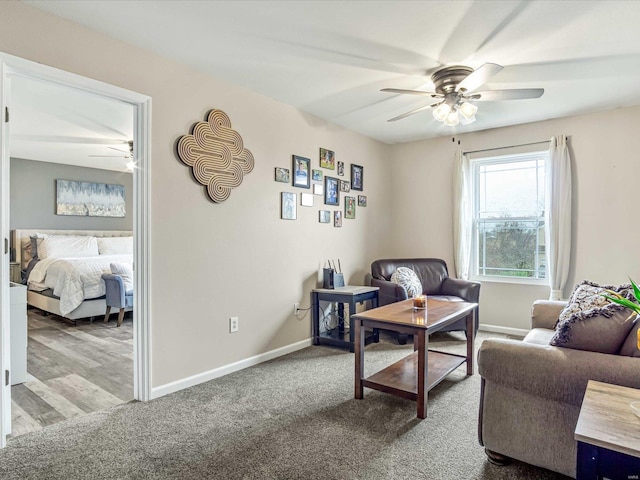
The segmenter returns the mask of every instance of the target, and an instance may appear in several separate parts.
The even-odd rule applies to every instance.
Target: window
[[[548,156],[548,151],[477,159],[472,161],[473,186],[473,246],[471,262],[471,276],[482,280],[492,278],[508,281],[529,281],[535,279],[544,279],[546,266],[544,219],[545,161]]]

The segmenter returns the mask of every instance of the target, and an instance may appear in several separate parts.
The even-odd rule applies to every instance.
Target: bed
[[[104,282],[101,278],[102,273],[110,273],[110,264],[131,265],[133,260],[133,231],[61,230],[33,229],[17,229],[12,231],[12,244],[16,254],[15,261],[19,264],[22,271],[28,273],[27,284],[27,304],[72,321],[82,318],[104,316],[106,309]],[[33,248],[41,250],[42,259],[34,260]]]

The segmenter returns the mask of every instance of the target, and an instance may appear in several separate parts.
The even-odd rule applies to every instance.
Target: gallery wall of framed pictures
[[[364,191],[364,167],[353,163],[347,166],[345,162],[337,159],[334,151],[320,147],[317,168],[312,163],[311,159],[295,154],[291,155],[291,169],[284,167],[275,167],[274,178],[276,182],[289,184],[294,188],[312,190],[304,192],[282,191],[280,195],[280,218],[286,220],[296,220],[298,216],[298,206],[307,207],[320,206],[318,213],[318,223],[330,224],[333,217],[333,227],[342,227],[343,219],[351,221],[357,218],[356,209],[367,207],[367,196],[359,193]],[[339,208],[332,211],[326,207],[341,207],[340,198],[342,192],[344,209]],[[350,173],[350,178],[344,180],[336,177],[345,177],[345,173]],[[358,195],[353,195],[352,191],[356,191]],[[304,208],[303,212],[311,208]]]

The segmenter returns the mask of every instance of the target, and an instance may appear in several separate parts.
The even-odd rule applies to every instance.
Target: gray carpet
[[[478,376],[466,377],[464,365],[429,393],[428,419],[417,420],[415,402],[366,389],[363,401],[353,399],[353,354],[329,347],[311,347],[280,358],[147,403],[130,403],[79,418],[10,440],[8,447],[0,452],[0,479],[422,479],[567,479],[558,474],[517,462],[507,467],[490,465],[477,441],[477,422],[480,380]],[[412,347],[395,345],[384,335],[381,343],[368,346],[365,355],[365,373],[370,374],[408,353]],[[452,333],[431,336],[431,346],[461,354],[465,352],[464,334]],[[480,332],[477,344],[489,336],[500,336]]]

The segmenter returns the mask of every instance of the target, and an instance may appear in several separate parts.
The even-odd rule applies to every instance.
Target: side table
[[[314,346],[322,344],[341,347],[345,348],[348,347],[350,352],[354,352],[355,348],[355,343],[354,328],[350,325],[348,335],[348,339],[345,333],[344,316],[344,304],[349,305],[349,315],[350,317],[356,313],[356,304],[370,300],[374,309],[378,306],[378,299],[379,287],[359,286],[348,285],[332,289],[317,288],[311,291],[312,333]],[[336,330],[331,332],[320,332],[320,301],[333,302],[338,302],[338,313],[340,321]],[[366,339],[366,344],[379,341],[379,337],[377,329]]]
[[[640,401],[640,390],[590,380],[587,386],[575,431],[575,438],[578,442],[577,465],[577,480],[593,480],[605,478],[613,480],[640,479],[640,418],[634,415],[629,405],[631,401]]]

